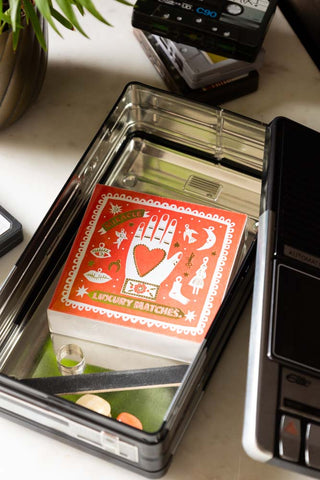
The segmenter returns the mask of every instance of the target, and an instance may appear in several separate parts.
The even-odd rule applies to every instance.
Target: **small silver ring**
[[[82,349],[78,345],[74,344],[69,344],[61,346],[58,351],[56,357],[59,369],[62,375],[71,375],[82,374],[84,370],[85,366],[85,360],[84,355]],[[62,363],[62,360],[67,358],[76,362],[73,366],[67,366]]]

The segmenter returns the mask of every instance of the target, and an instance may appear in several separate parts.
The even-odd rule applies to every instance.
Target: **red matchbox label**
[[[120,326],[188,340],[198,343],[202,341],[219,308],[226,290],[242,238],[247,216],[242,214],[106,186],[97,185],[84,217],[53,298],[49,310],[66,314],[66,323],[70,314],[83,320],[83,330],[87,321],[94,320]]]

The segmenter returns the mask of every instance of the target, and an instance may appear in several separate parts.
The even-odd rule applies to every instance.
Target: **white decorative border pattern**
[[[174,333],[195,336],[202,335],[209,320],[214,298],[217,294],[220,280],[225,265],[232,240],[235,225],[229,218],[220,217],[216,214],[204,213],[203,211],[193,210],[189,207],[178,206],[173,203],[164,202],[141,198],[125,194],[119,194],[110,193],[106,194],[102,194],[97,204],[87,228],[77,253],[73,261],[73,266],[71,272],[70,270],[62,294],[61,301],[67,306],[80,311],[93,312],[101,315],[105,315],[109,318],[113,317],[117,319],[134,324],[139,323],[150,328],[155,327],[159,329],[169,330]],[[73,283],[90,242],[101,214],[109,200],[119,200],[147,206],[162,208],[171,211],[178,212],[208,219],[226,225],[227,229],[222,247],[206,300],[201,313],[197,327],[173,324],[140,316],[128,314],[119,313],[113,310],[88,305],[84,303],[69,299],[69,294],[72,288]]]

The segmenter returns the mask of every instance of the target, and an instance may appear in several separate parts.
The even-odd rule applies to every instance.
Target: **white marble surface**
[[[63,32],[63,40],[50,30],[49,64],[44,86],[37,102],[20,121],[0,134],[0,203],[23,223],[25,239],[22,244],[0,259],[0,284],[2,282],[39,224],[88,144],[126,84],[131,81],[139,81],[164,89],[164,84],[141,49],[132,32],[130,20],[131,9],[112,1],[97,0],[97,4],[114,27],[106,27],[87,16],[82,23],[91,40],[86,39],[73,32]],[[253,480],[257,479],[294,480],[306,477],[284,470],[255,462],[246,456],[241,445],[241,437],[246,369],[250,306],[249,304],[234,334],[176,454],[172,466],[164,478],[170,480]],[[320,131],[320,79],[318,71],[278,10],[265,40],[266,59],[261,71],[260,87],[257,92],[224,105],[228,109],[267,123],[278,115],[284,115]],[[142,478],[136,475],[90,455],[0,418],[0,478],[14,478],[53,479],[70,477],[79,480],[105,478],[116,480]]]

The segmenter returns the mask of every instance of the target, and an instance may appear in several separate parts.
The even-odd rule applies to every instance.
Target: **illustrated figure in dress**
[[[193,291],[191,292],[195,295],[198,295],[200,288],[201,290],[204,286],[204,281],[206,277],[206,273],[208,260],[209,259],[208,257],[204,257],[201,265],[196,272],[195,276],[190,280],[189,285],[193,287]]]

